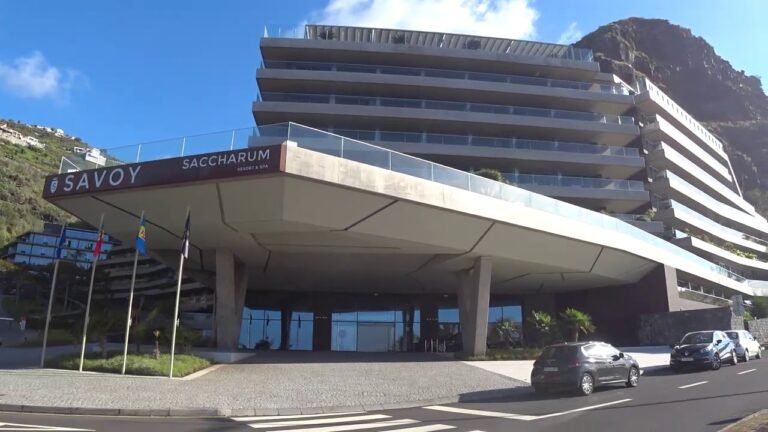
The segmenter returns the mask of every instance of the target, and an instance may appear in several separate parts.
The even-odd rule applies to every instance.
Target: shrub
[[[168,376],[170,371],[170,354],[163,354],[157,359],[151,354],[129,354],[126,363],[126,373],[134,375],[161,376]],[[123,359],[122,353],[112,352],[104,359],[100,353],[89,353],[84,362],[83,370],[113,373],[120,373],[122,369]],[[193,355],[183,355],[174,356],[174,377],[183,377],[212,365],[210,361],[204,358]],[[68,355],[56,358],[49,362],[49,367],[55,368],[75,370],[79,369],[79,355]]]

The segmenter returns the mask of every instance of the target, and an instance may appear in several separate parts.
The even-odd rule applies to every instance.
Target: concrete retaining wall
[[[762,344],[768,344],[768,318],[749,321],[746,322],[746,329]]]
[[[742,318],[734,314],[730,307],[647,314],[641,315],[638,333],[638,339],[642,345],[665,345],[678,343],[684,334],[694,331],[744,329],[744,322]]]

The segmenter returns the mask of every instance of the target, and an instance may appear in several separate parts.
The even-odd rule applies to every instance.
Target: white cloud
[[[583,34],[581,30],[578,27],[576,22],[571,22],[567,28],[559,37],[557,44],[571,44],[576,42],[582,38]]]
[[[11,64],[0,61],[0,88],[10,93],[23,98],[39,99],[50,98],[59,101],[67,101],[71,90],[76,83],[87,83],[85,76],[76,70],[70,69],[61,69],[49,64],[42,53],[36,51],[28,55],[16,58]]]
[[[536,36],[535,23],[540,14],[531,5],[529,0],[330,0],[325,8],[309,15],[308,23],[417,30],[455,33],[518,39],[532,39]]]

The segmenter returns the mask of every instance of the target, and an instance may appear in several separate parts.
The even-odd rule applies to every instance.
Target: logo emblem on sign
[[[53,178],[50,183],[49,188],[49,189],[52,194],[55,193],[58,187],[58,178]]]

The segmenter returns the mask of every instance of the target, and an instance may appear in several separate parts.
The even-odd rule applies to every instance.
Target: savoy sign
[[[283,154],[281,145],[260,147],[177,158],[66,173],[47,177],[43,197],[53,197],[138,187],[170,184],[275,172],[281,169]]]

